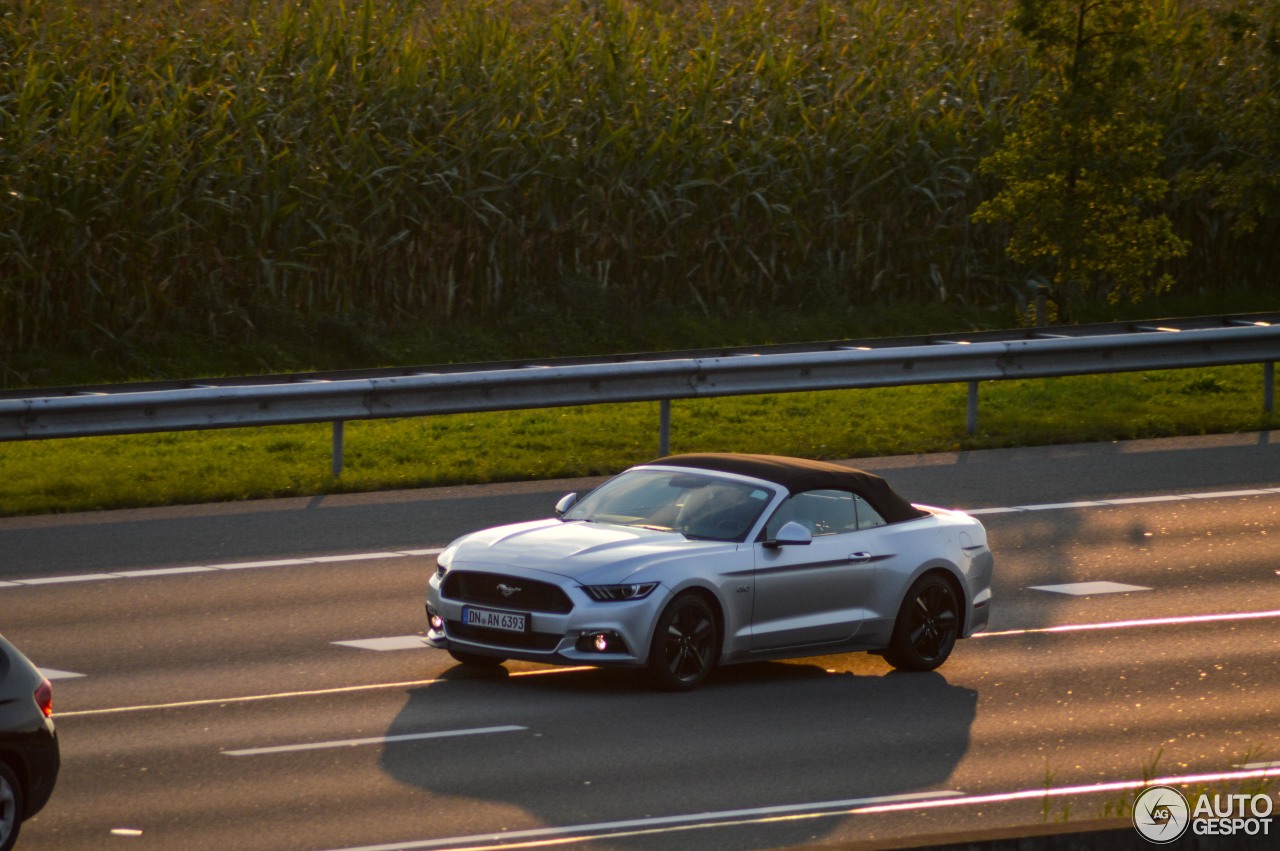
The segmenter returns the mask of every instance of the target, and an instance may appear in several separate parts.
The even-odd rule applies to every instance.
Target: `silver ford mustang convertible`
[[[762,455],[697,454],[667,457],[624,471],[580,499],[572,493],[558,503],[555,518],[487,529],[458,538],[441,553],[426,596],[427,642],[467,665],[497,665],[509,658],[555,664],[647,668],[660,688],[684,691],[698,686],[717,665],[858,651],[880,653],[895,668],[932,671],[947,659],[956,641],[985,628],[989,619],[993,559],[982,524],[961,512],[908,503],[877,476],[831,463]]]

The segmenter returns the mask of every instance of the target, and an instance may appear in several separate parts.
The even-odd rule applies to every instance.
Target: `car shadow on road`
[[[949,790],[948,779],[969,747],[978,692],[949,683],[941,673],[885,673],[879,660],[854,667],[857,673],[805,663],[762,663],[723,669],[695,693],[671,694],[652,691],[640,672],[611,670],[565,671],[529,676],[453,668],[446,680],[413,690],[387,735],[398,736],[438,730],[451,719],[466,717],[477,728],[516,725],[525,729],[495,735],[432,739],[386,747],[382,767],[399,782],[450,799],[499,804],[501,813],[518,807],[535,825],[555,827],[810,804]],[[771,824],[765,839],[756,831],[718,831],[715,846],[753,849],[807,842],[835,823],[834,818]],[[612,837],[609,847],[654,848],[653,837]],[[493,824],[484,830],[520,829],[523,825]]]

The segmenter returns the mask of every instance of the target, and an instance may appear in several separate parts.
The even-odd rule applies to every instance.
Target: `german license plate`
[[[514,632],[527,632],[528,615],[523,613],[517,613],[492,610],[468,606],[463,608],[462,617],[464,624],[475,627]]]

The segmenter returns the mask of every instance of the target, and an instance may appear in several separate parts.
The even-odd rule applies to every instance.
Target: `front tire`
[[[10,851],[16,842],[21,826],[23,806],[23,792],[13,771],[4,763],[0,761],[0,851]]]
[[[958,635],[960,616],[959,604],[954,587],[947,579],[937,574],[928,574],[919,578],[910,588],[900,610],[894,629],[890,645],[883,657],[895,668],[911,671],[932,671],[944,663],[951,653]]]
[[[719,645],[717,624],[710,605],[699,595],[686,592],[673,600],[663,611],[656,623],[650,649],[649,669],[655,683],[659,688],[669,691],[689,691],[701,684],[714,668]]]

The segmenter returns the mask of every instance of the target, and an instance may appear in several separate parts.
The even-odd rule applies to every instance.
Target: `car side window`
[[[810,490],[793,495],[780,505],[766,525],[765,534],[767,541],[776,538],[778,531],[788,522],[797,522],[806,527],[815,537],[852,532],[860,528],[858,509],[855,505],[855,495],[848,491],[832,490]]]
[[[886,522],[880,513],[873,508],[865,499],[855,494],[854,499],[857,515],[857,529],[866,529],[886,525]]]

